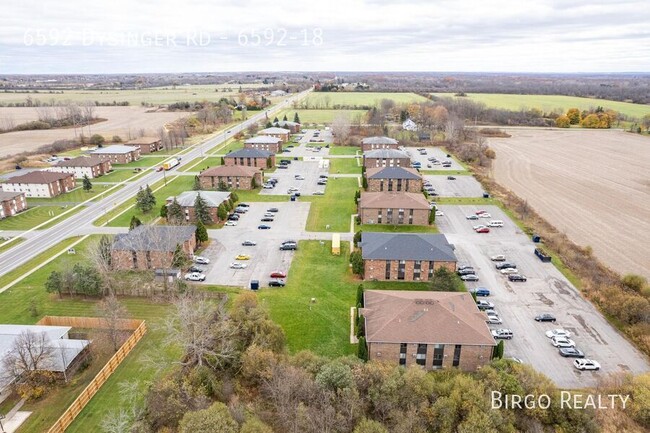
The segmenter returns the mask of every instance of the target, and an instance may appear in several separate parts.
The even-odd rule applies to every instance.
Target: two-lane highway
[[[133,182],[126,183],[124,187],[98,201],[90,202],[84,209],[59,223],[47,229],[39,231],[24,241],[9,249],[0,255],[0,276],[4,275],[41,253],[55,246],[63,240],[88,231],[83,229],[92,224],[93,221],[115,206],[133,198],[140,187],[153,184],[162,179],[166,173],[151,171]],[[300,99],[312,90],[310,89],[287,99],[268,110],[261,112],[223,132],[217,136],[198,145],[188,152],[184,154],[180,164],[174,171],[197,158],[204,156],[205,151],[219,145],[238,132],[242,131],[252,124],[266,119],[267,114],[270,116],[276,112],[289,107],[294,100]]]

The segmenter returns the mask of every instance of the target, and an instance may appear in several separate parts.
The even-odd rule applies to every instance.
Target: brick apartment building
[[[64,160],[59,162],[47,171],[67,173],[74,174],[77,179],[81,179],[85,175],[89,178],[95,178],[106,174],[112,170],[112,166],[110,161],[107,157],[89,156],[81,156],[68,160]]]
[[[423,184],[422,177],[416,169],[405,167],[376,167],[366,169],[365,175],[367,182],[367,192],[376,192],[387,191],[421,193]]]
[[[140,270],[159,269],[167,269],[172,267],[173,254],[179,244],[187,257],[191,258],[196,248],[196,241],[195,236],[196,226],[190,225],[185,226],[141,225],[126,233],[115,235],[111,253],[113,269],[120,270],[136,269]]]
[[[125,144],[130,146],[139,147],[141,154],[148,154],[162,150],[163,146],[162,147],[161,137],[147,136],[142,137],[127,141]]]
[[[246,148],[238,150],[229,153],[224,156],[224,166],[241,166],[256,167],[262,169],[270,168],[275,166],[275,155],[269,151],[250,148]]]
[[[456,268],[457,259],[451,246],[443,234],[419,234],[363,232],[360,244],[364,266],[364,280],[416,281],[428,281],[436,269],[444,267],[453,272]]]
[[[133,161],[140,159],[141,151],[139,146],[115,145],[111,145],[105,147],[99,148],[91,152],[93,155],[109,159],[112,164],[127,164]]]
[[[35,197],[48,198],[55,197],[70,191],[76,187],[74,174],[43,171],[34,171],[20,176],[15,176],[8,179],[1,184],[2,191],[9,192],[20,192],[24,193],[26,197]]]
[[[24,193],[20,192],[8,192],[0,191],[0,219],[1,219],[15,215],[26,209],[27,205]]]
[[[401,151],[393,149],[377,149],[364,152],[363,156],[364,160],[364,166],[366,169],[374,167],[410,167],[411,161],[409,155]]]
[[[390,192],[363,192],[358,203],[358,213],[361,219],[362,224],[382,224],[405,225],[429,225],[430,203],[425,199],[422,193]]]
[[[289,141],[291,131],[288,129],[276,127],[269,127],[258,132],[259,135],[264,135],[279,138],[285,143]]]
[[[244,147],[248,149],[254,149],[267,151],[273,153],[278,153],[282,151],[282,140],[276,137],[270,136],[265,136],[257,136],[247,139],[244,143]]]
[[[397,140],[388,137],[382,136],[376,136],[374,137],[369,137],[362,139],[361,147],[363,152],[378,149],[397,149],[399,144]]]
[[[490,362],[496,343],[485,321],[485,315],[479,311],[471,295],[463,292],[408,291],[396,290],[365,290],[364,295],[364,307],[360,311],[365,323],[365,330],[369,359],[403,366],[418,365],[427,370],[433,370],[452,367],[469,372],[474,372]]]
[[[274,126],[286,129],[288,129],[292,135],[293,134],[300,133],[301,131],[301,124],[296,122],[290,121],[279,121],[275,123],[274,122]]]
[[[262,185],[262,173],[258,168],[245,166],[218,166],[202,171],[199,175],[199,181],[202,190],[213,190],[218,189],[221,183],[230,189],[250,190]]]
[[[181,207],[185,217],[185,221],[191,223],[196,223],[197,221],[195,210],[195,203],[196,199],[199,194],[203,198],[205,202],[213,222],[219,222],[218,209],[219,205],[228,200],[231,194],[230,192],[218,191],[186,191],[175,197],[177,202]],[[174,197],[171,197],[166,200],[167,206],[173,202]]]

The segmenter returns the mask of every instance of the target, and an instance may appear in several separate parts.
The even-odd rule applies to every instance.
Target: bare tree
[[[347,144],[350,134],[351,129],[351,125],[350,120],[348,115],[344,113],[339,113],[334,119],[331,125],[332,132],[334,136],[336,143],[340,145],[344,145]]]
[[[103,419],[101,423],[101,428],[104,433],[127,433],[131,432],[131,428],[133,421],[133,419],[127,411],[123,407],[122,409],[112,411],[106,415]]]
[[[88,135],[90,136],[92,135],[91,128],[92,121],[95,117],[95,106],[94,102],[90,101],[85,101],[81,108],[83,114],[83,118],[88,128]]]
[[[45,333],[39,333],[25,330],[14,340],[9,351],[2,360],[4,370],[9,377],[6,378],[12,380],[28,372],[42,370],[46,368],[53,360],[54,352],[49,340]]]
[[[112,345],[113,352],[117,352],[123,340],[124,330],[122,324],[123,319],[127,318],[128,313],[125,307],[119,302],[115,296],[112,295],[105,298],[97,305],[96,310],[99,316],[105,320],[105,331]]]

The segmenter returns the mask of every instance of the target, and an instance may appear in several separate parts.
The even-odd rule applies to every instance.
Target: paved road
[[[90,226],[92,227],[92,221],[99,217],[108,210],[134,196],[140,186],[151,184],[163,179],[164,172],[151,171],[101,200],[87,203],[86,208],[58,224],[46,230],[38,231],[36,235],[30,236],[24,241],[9,249],[0,255],[0,276],[4,275],[41,253],[46,251],[65,239],[80,234]],[[236,133],[245,129],[251,124],[265,119],[265,112],[263,111],[211,139],[207,140],[183,155],[181,163],[171,174],[179,168],[204,154],[210,149],[222,143]],[[292,100],[301,98],[311,90],[307,90],[280,103],[267,111],[270,115],[291,105]]]

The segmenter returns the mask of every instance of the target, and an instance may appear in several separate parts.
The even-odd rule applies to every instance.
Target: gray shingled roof
[[[229,157],[238,158],[267,158],[274,154],[266,150],[262,150],[251,148],[246,148],[244,149],[240,149],[232,152],[225,155],[225,158],[231,158]]]
[[[457,259],[451,246],[443,234],[401,234],[370,232],[363,232],[361,241],[362,255],[363,259],[394,260],[414,260],[437,261],[452,261],[456,263]]]
[[[369,158],[403,158],[410,159],[408,154],[398,150],[392,149],[375,149],[368,151],[364,152],[364,157]]]
[[[22,192],[7,192],[0,190],[0,202],[5,201],[11,200],[25,194]]]
[[[421,179],[421,176],[413,169],[409,169],[401,167],[385,167],[383,168],[375,169],[371,168],[367,169],[367,173],[368,179],[412,179],[414,180]]]
[[[365,144],[398,144],[398,141],[394,139],[388,137],[382,136],[375,136],[373,137],[369,137],[362,139],[362,143]]]
[[[80,156],[75,158],[68,160],[59,161],[56,165],[58,167],[93,167],[108,161],[110,160],[106,158],[97,157],[93,156]]]
[[[175,198],[180,206],[187,207],[193,207],[197,196],[200,193],[201,196],[205,201],[208,207],[217,207],[229,198],[231,194],[230,192],[214,191],[185,191]],[[173,197],[170,198],[173,200]]]
[[[130,231],[131,232],[116,235],[114,241],[112,248],[114,250],[141,251],[169,251],[173,252],[178,244],[182,244],[193,236],[196,230],[196,226],[192,225],[180,226],[166,226],[160,225],[156,226],[142,225]]]

